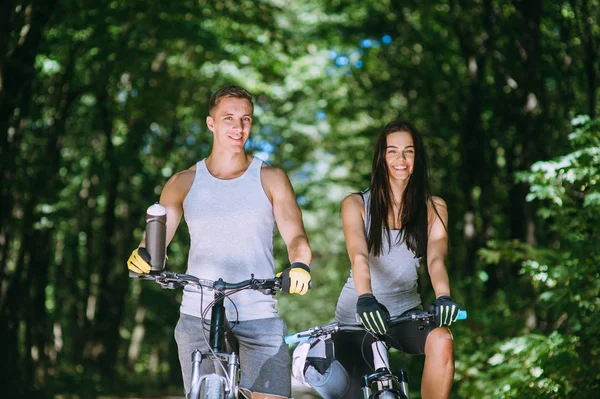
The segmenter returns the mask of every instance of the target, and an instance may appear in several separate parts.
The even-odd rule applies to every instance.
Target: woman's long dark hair
[[[397,245],[405,241],[409,249],[414,252],[416,257],[426,257],[427,251],[428,227],[428,218],[427,203],[431,197],[428,173],[427,156],[421,136],[416,128],[410,122],[397,120],[387,124],[378,136],[375,146],[373,158],[371,181],[369,186],[370,198],[370,216],[368,222],[368,230],[367,241],[369,252],[375,256],[383,255],[383,233],[387,234],[388,248],[392,247],[388,215],[393,214],[392,194],[389,180],[388,167],[385,159],[387,143],[387,136],[396,132],[408,132],[412,137],[415,151],[413,171],[408,183],[403,193],[400,220],[401,231],[398,237],[398,241],[393,245]]]

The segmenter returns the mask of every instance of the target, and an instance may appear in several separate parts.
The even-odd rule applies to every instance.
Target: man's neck
[[[253,157],[247,154],[243,151],[234,153],[217,151],[213,150],[210,155],[206,159],[206,165],[210,173],[215,177],[221,179],[233,179],[243,174],[247,169],[252,161]]]

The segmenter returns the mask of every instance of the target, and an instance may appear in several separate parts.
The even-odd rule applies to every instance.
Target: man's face
[[[208,128],[213,132],[214,140],[213,147],[224,150],[239,152],[244,150],[244,146],[249,136],[252,125],[252,104],[246,99],[242,99],[231,97],[225,97],[218,102],[217,106],[213,108],[210,115],[206,120]]]

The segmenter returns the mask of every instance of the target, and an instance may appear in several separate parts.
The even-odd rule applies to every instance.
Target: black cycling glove
[[[449,296],[440,296],[430,305],[429,312],[435,315],[435,319],[436,327],[449,326],[457,319],[460,308]]]
[[[363,326],[368,330],[376,334],[382,335],[386,334],[389,329],[389,319],[390,317],[389,312],[386,307],[378,302],[373,294],[364,294],[359,296],[356,307],[357,312],[359,315]]]

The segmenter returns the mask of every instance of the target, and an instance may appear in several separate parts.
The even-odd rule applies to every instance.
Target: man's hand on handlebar
[[[278,273],[275,277],[280,277],[282,281],[282,291],[287,293],[304,295],[310,287],[311,277],[309,266],[301,262],[294,262],[291,266],[282,272]]]
[[[148,274],[151,270],[150,259],[151,261],[150,255],[144,247],[139,247],[134,250],[131,254],[127,262],[127,266],[129,270],[135,273],[140,274]]]

